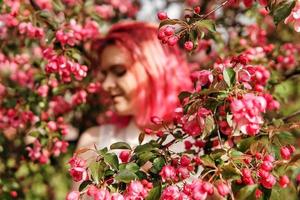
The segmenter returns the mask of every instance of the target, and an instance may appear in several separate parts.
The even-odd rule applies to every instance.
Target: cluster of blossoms
[[[79,63],[71,61],[69,59],[62,55],[56,55],[52,48],[46,48],[43,52],[44,57],[48,60],[48,62],[45,67],[46,72],[49,73],[58,73],[60,76],[63,82],[70,82],[72,79],[72,75],[74,76],[76,80],[82,80],[85,76],[86,78],[88,68],[84,65],[80,65]]]
[[[252,7],[253,3],[257,0],[241,0],[243,1],[239,0],[230,0],[229,5],[235,5],[241,3],[239,2],[243,2],[243,4],[247,7]],[[258,3],[262,6],[267,6],[268,4],[268,0],[258,0]]]
[[[183,187],[181,192],[178,187],[175,185],[169,186],[165,188],[162,194],[161,199],[164,200],[178,200],[191,199],[204,200],[206,199],[208,195],[213,195],[214,191],[213,185],[208,182],[206,182],[199,180],[195,180],[191,183],[185,183]],[[220,187],[220,191],[219,189],[217,190],[221,193],[219,194],[224,194]]]
[[[21,22],[18,27],[19,29],[20,34],[23,34],[30,38],[35,39],[42,39],[44,36],[45,35],[43,29],[38,27],[34,27],[31,22]]]
[[[45,164],[49,162],[49,158],[51,155],[58,156],[62,153],[66,153],[69,144],[65,141],[61,141],[57,139],[55,140],[53,145],[51,149],[49,151],[47,148],[43,148],[39,140],[37,139],[33,142],[33,146],[31,148],[30,146],[26,147],[27,152],[28,150],[28,155],[31,160],[33,161],[37,161],[41,164]]]
[[[106,20],[112,19],[114,17],[118,15],[119,12],[121,15],[125,15],[129,17],[133,17],[137,14],[138,8],[138,6],[134,4],[135,3],[131,0],[119,1],[121,0],[106,0],[104,4],[98,5],[95,6],[94,9],[97,14],[102,18]]]
[[[78,25],[74,19],[72,19],[69,24],[66,25],[62,28],[56,31],[56,38],[63,46],[67,44],[70,46],[74,46],[74,45],[79,43],[80,42],[85,41],[89,39],[94,39],[100,35],[99,28],[98,24],[94,21],[88,20],[85,23],[84,27],[82,27],[79,23]]]
[[[298,0],[296,1],[296,5],[293,9],[289,16],[285,19],[284,23],[292,23],[296,32],[300,32],[300,1]]]
[[[300,46],[291,43],[287,43],[280,47],[280,55],[278,55],[276,59],[277,63],[274,66],[275,69],[279,71],[290,71],[294,70],[299,62],[297,61],[297,57],[300,53]]]

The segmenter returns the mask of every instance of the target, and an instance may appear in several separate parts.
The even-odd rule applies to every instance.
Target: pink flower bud
[[[262,195],[263,194],[261,190],[260,189],[256,189],[255,194],[256,199],[259,199]]]
[[[167,41],[169,46],[174,46],[177,42],[179,40],[178,36],[172,36],[167,40],[169,41]]]
[[[271,171],[273,168],[273,164],[271,162],[267,161],[263,161],[263,162],[260,167],[261,169],[267,171]]]
[[[187,166],[191,163],[191,159],[186,155],[183,155],[181,158],[180,162],[181,166]]]
[[[129,162],[128,161],[130,157],[130,151],[126,150],[123,151],[122,150],[119,156],[119,157],[123,163]]]
[[[160,20],[164,20],[168,18],[167,13],[163,11],[159,11],[157,14],[158,19]]]
[[[272,188],[276,183],[276,179],[271,173],[268,177],[264,178],[261,179],[260,182],[262,185],[264,187],[268,189],[272,189]]]
[[[229,194],[230,193],[230,189],[227,184],[223,183],[219,183],[216,187],[217,187],[218,192],[221,196],[225,196]]]
[[[281,147],[280,152],[282,158],[286,160],[289,160],[291,157],[291,153],[288,147]]]
[[[200,6],[196,6],[194,9],[194,12],[197,14],[199,14],[201,10]]]
[[[290,181],[288,177],[289,176],[283,175],[285,176],[281,176],[279,180],[279,185],[283,188],[287,187],[287,185],[288,185]]]
[[[187,41],[184,43],[184,47],[187,51],[191,51],[194,47],[193,42],[191,41]]]
[[[57,130],[57,126],[56,122],[52,121],[49,121],[47,124],[48,129],[51,131],[56,131]]]
[[[164,32],[166,36],[170,36],[174,34],[174,28],[170,26],[167,26],[164,30]]]

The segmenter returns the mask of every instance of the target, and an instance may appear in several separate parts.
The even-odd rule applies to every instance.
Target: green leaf
[[[275,135],[274,138],[277,138],[279,140],[280,144],[280,145],[284,145],[293,144],[295,142],[295,138],[292,133],[288,132],[282,132],[280,133]]]
[[[178,95],[178,97],[181,103],[185,98],[186,98],[190,96],[192,94],[190,92],[184,91],[182,92]]]
[[[140,133],[138,138],[139,144],[143,144],[142,143],[145,137],[145,133],[143,132],[141,133]]]
[[[212,115],[210,115],[206,117],[205,120],[205,127],[201,136],[202,140],[203,139],[210,135],[210,134],[215,128],[215,124],[214,119]]]
[[[102,149],[97,151],[98,153],[99,154],[103,156],[108,152],[108,148],[106,147]]]
[[[248,138],[242,139],[237,145],[238,149],[243,152],[244,152],[249,149],[250,145],[254,142],[255,138],[256,137],[250,137]]]
[[[102,162],[98,162],[94,161],[89,165],[90,172],[91,170],[91,175],[93,179],[98,184],[99,184],[99,180],[101,180],[103,178],[105,170],[106,165]]]
[[[141,145],[136,147],[134,151],[136,153],[138,153],[150,151],[154,149],[155,148],[152,144],[148,143]]]
[[[146,196],[146,200],[156,200],[160,199],[161,193],[161,185],[159,185],[150,190],[150,193],[149,191],[147,198]]]
[[[240,175],[236,168],[233,166],[234,165],[230,163],[230,164],[223,165],[221,168],[222,170],[222,176],[227,180],[231,179],[232,180],[236,180],[240,178]]]
[[[138,163],[141,167],[143,165],[148,161],[154,158],[155,156],[155,154],[151,152],[142,152],[144,153],[140,153],[138,156]]]
[[[28,134],[33,137],[37,137],[42,133],[40,131],[34,130],[36,131],[32,131]]]
[[[237,195],[236,199],[242,200],[246,200],[255,199],[254,193],[255,195],[255,190],[257,189],[258,185],[254,184],[255,185],[249,185],[242,188],[240,190],[237,194]]]
[[[202,21],[197,21],[195,24],[196,29],[200,30],[204,28],[205,29],[209,30],[211,32],[216,32],[216,29],[215,24],[213,20],[200,20]]]
[[[214,162],[212,158],[208,155],[203,155],[202,157],[201,155],[202,164],[205,166],[211,167],[215,168],[216,167]]]
[[[235,74],[236,74],[234,70],[232,68],[228,68],[224,70],[223,73],[224,80],[229,87],[230,87],[234,84],[235,80]]]
[[[210,155],[210,157],[214,160],[221,158],[225,153],[226,155],[226,150],[222,149],[216,149],[218,150],[214,150]]]
[[[134,173],[138,171],[140,169],[139,165],[138,165],[135,163],[129,163],[127,164],[126,164],[125,168]]]
[[[84,181],[80,184],[79,189],[80,192],[84,190],[88,185],[92,184],[92,181],[91,180],[88,180]]]
[[[102,157],[104,157],[104,161],[112,167],[112,168],[117,169],[118,169],[119,165],[119,163],[117,155],[113,153],[107,153]]]
[[[138,179],[137,175],[129,170],[127,169],[123,169],[125,170],[121,170],[115,177],[115,181],[116,180],[120,182],[128,183],[132,180]]]
[[[276,25],[286,18],[287,17],[288,17],[292,10],[295,6],[296,2],[296,0],[286,0],[282,1],[272,7],[271,14],[273,16],[274,22]]]
[[[131,148],[129,144],[125,142],[115,142],[117,143],[113,143],[110,147],[110,149],[127,149],[131,150]]]
[[[159,158],[155,158],[153,161],[153,165],[151,169],[151,173],[152,172],[156,174],[160,172],[162,168],[165,164],[165,159],[162,157],[157,157]]]
[[[166,19],[162,21],[161,20],[159,27],[160,29],[162,26],[169,25],[173,25],[178,24],[183,25],[187,25],[184,21],[177,19]]]

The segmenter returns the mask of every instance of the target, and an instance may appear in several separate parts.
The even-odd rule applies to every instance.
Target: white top
[[[106,147],[108,147],[108,149],[111,144],[118,142],[124,142],[128,143],[131,147],[137,146],[139,143],[138,138],[141,131],[135,124],[132,120],[127,127],[121,128],[119,128],[114,125],[104,125],[99,127],[99,139],[97,145],[99,149]],[[151,140],[156,138],[151,136],[146,136],[143,142],[144,143]]]

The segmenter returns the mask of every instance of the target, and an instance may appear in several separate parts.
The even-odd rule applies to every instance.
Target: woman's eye
[[[116,76],[120,76],[119,77],[124,75],[127,71],[125,67],[123,66],[115,66],[111,68],[111,70]]]

